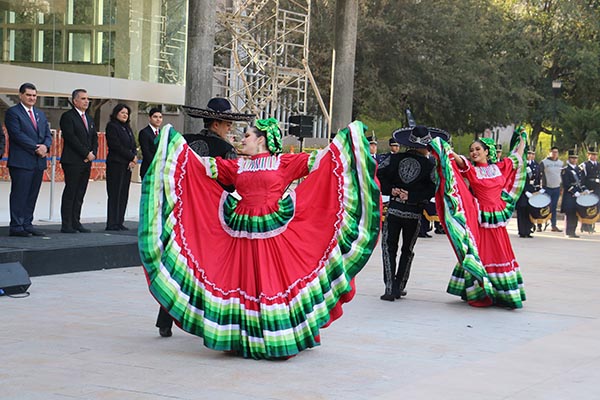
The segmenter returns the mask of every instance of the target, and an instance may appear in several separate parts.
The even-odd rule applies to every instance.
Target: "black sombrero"
[[[235,113],[231,111],[231,104],[227,99],[218,97],[210,99],[205,109],[188,106],[182,106],[182,108],[187,115],[193,118],[198,118],[227,121],[241,121],[250,122],[257,116],[253,114]]]
[[[436,128],[434,128],[417,125],[418,126],[397,129],[392,135],[398,144],[413,148],[426,148],[435,137],[439,137],[448,142],[450,136],[446,131]]]

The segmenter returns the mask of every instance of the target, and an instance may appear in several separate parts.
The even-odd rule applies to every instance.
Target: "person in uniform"
[[[567,164],[561,171],[561,180],[563,188],[563,197],[561,207],[561,211],[566,215],[566,223],[565,234],[571,238],[580,238],[576,233],[577,224],[578,220],[576,210],[576,199],[583,193],[587,191],[585,186],[583,184],[583,174],[581,169],[577,164],[578,156],[575,150],[569,150]]]
[[[433,178],[435,164],[428,157],[429,153],[427,146],[435,135],[449,137],[446,133],[435,128],[428,128],[424,126],[416,126],[396,130],[392,135],[398,143],[405,146],[409,149],[402,153],[392,154],[380,164],[377,175],[380,181],[382,194],[390,196],[390,202],[382,229],[382,240],[383,274],[385,286],[385,293],[379,298],[386,301],[393,301],[406,295],[405,288],[409,277],[411,265],[414,254],[413,249],[419,234],[421,219],[424,207],[435,194],[435,185]],[[401,255],[397,263],[397,257],[399,241],[401,233],[402,237]]]
[[[375,159],[378,164],[381,160],[381,154],[380,156],[377,152],[378,148],[378,143],[376,139],[375,135],[367,137],[369,144],[369,151],[371,156]]]
[[[541,177],[539,165],[535,162],[535,151],[529,150],[527,154],[527,164],[526,169],[527,175],[523,191],[516,204],[518,231],[519,237],[524,238],[532,238],[531,232],[535,231],[535,227],[531,221],[529,215],[528,200],[534,192],[540,191]],[[538,231],[541,231],[541,223],[538,227]]]
[[[400,151],[400,147],[398,143],[396,141],[394,137],[391,137],[388,142],[389,146],[389,152],[378,155],[378,162],[380,163],[385,159],[393,154],[395,154],[399,152]]]
[[[255,116],[254,114],[233,113],[231,103],[225,98],[216,97],[210,99],[205,109],[183,106],[184,111],[191,117],[196,118],[203,118],[204,128],[198,134],[184,134],[183,136],[192,150],[202,157],[220,157],[223,159],[233,159],[237,158],[237,152],[235,148],[229,140],[229,135],[234,122],[249,122],[253,120]],[[172,336],[172,332],[173,318],[160,306],[156,323],[160,336],[164,337],[168,337]],[[233,192],[236,189],[231,185],[220,185],[229,192]]]
[[[580,167],[583,172],[583,181],[586,188],[600,197],[600,167],[597,159],[598,157],[597,146],[595,145],[588,148],[588,160],[581,164]],[[587,232],[591,233],[595,232],[595,224],[582,224],[582,232]]]

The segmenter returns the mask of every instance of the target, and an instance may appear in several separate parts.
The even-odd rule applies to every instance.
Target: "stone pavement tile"
[[[357,296],[344,307],[344,316],[321,333],[323,346],[303,352],[288,361],[258,361],[242,359],[204,348],[201,339],[175,329],[173,338],[160,338],[154,325],[158,307],[149,293],[142,269],[137,267],[32,278],[31,296],[23,299],[0,297],[0,315],[3,325],[0,335],[0,353],[4,365],[0,369],[0,399],[16,400],[93,399],[269,399],[489,399],[591,399],[590,391],[597,386],[600,355],[597,338],[600,302],[594,258],[598,257],[600,234],[577,242],[548,232],[520,242],[511,227],[511,239],[523,271],[528,298],[523,309],[510,311],[501,308],[479,309],[469,307],[457,297],[444,293],[455,259],[444,236],[418,241],[406,298],[392,303],[378,300],[383,288],[379,248],[357,279]]]

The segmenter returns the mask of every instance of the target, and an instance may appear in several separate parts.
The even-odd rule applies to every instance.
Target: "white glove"
[[[539,190],[540,195],[541,194],[545,193],[545,188],[544,190],[543,188]]]
[[[581,195],[581,193],[579,192],[575,192],[574,195],[576,197],[580,197]]]
[[[528,191],[526,191],[525,194],[527,198],[530,198],[532,195],[533,194]]]
[[[591,192],[589,190],[585,190],[584,193],[586,195],[587,195]]]

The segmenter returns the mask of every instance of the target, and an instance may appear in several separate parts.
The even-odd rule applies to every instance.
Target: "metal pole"
[[[53,154],[51,160],[51,174],[50,189],[49,210],[49,221],[53,221],[53,211],[55,178],[56,164],[56,156],[57,155]]]

